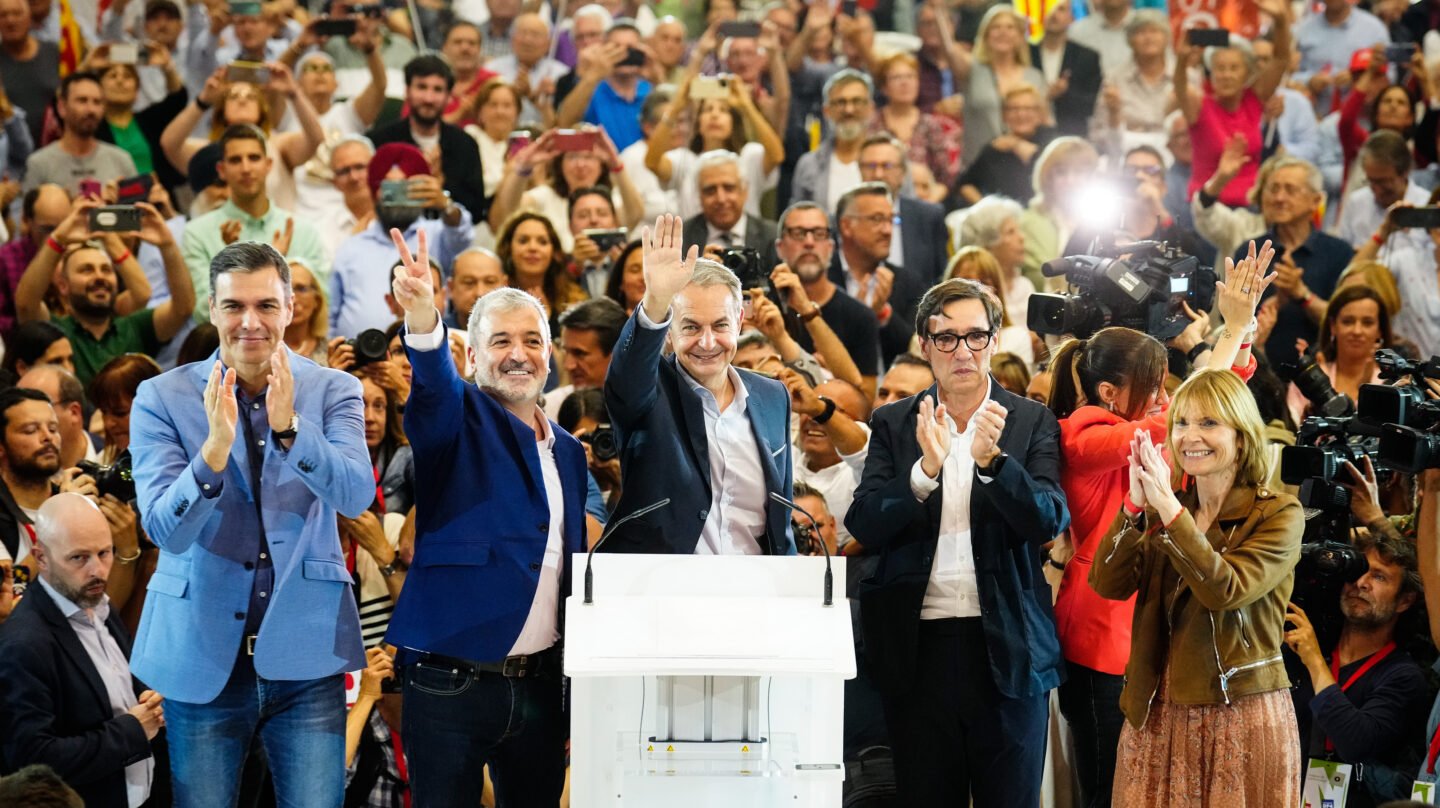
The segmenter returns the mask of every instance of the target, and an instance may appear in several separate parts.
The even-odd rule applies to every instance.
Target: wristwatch
[[[293,440],[297,435],[300,422],[300,417],[297,412],[293,414],[289,425],[287,429],[282,431],[273,432],[273,437],[278,440]]]
[[[1206,342],[1202,341],[1191,348],[1186,354],[1188,362],[1194,363],[1201,354],[1212,349],[1212,346]]]
[[[822,425],[826,424],[833,416],[836,410],[837,406],[833,400],[823,396],[818,396],[819,400],[824,404],[824,410],[820,414],[812,417],[812,421],[817,424]]]
[[[408,570],[408,566],[397,553],[389,564],[379,567],[379,571],[383,577],[387,578],[392,576],[396,573]]]
[[[811,300],[810,308],[806,311],[798,315],[799,319],[804,322],[809,323],[821,315],[822,311],[821,306],[817,303]]]
[[[1003,451],[995,456],[990,462],[988,466],[981,468],[977,468],[977,472],[983,476],[992,478],[998,475],[1009,456]]]

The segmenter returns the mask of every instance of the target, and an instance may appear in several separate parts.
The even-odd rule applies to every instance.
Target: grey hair
[[[704,288],[714,286],[723,286],[730,290],[732,297],[738,308],[742,305],[743,295],[741,282],[734,272],[719,262],[704,258],[696,258],[693,273],[687,287]]]
[[[1159,28],[1168,34],[1170,30],[1170,24],[1168,18],[1155,9],[1140,9],[1135,12],[1125,28],[1125,34],[1127,42],[1142,31],[1152,27]]]
[[[460,257],[471,254],[475,254],[485,256],[498,262],[502,261],[497,254],[492,250],[488,248],[480,246],[471,246],[458,253],[452,261],[452,268],[455,261],[458,261]]]
[[[1360,150],[1361,160],[1369,160],[1391,166],[1401,176],[1407,176],[1413,165],[1413,156],[1404,136],[1392,130],[1381,129],[1376,131],[1366,139]]]
[[[835,218],[837,222],[847,216],[851,215],[855,206],[855,200],[862,196],[883,196],[893,204],[894,198],[887,183],[876,181],[862,183],[846,191],[838,200]]]
[[[873,80],[869,74],[853,68],[844,68],[833,74],[824,84],[822,90],[822,101],[828,104],[832,91],[836,89],[843,84],[857,81],[865,86],[867,94],[873,98],[874,94],[874,87]]]
[[[1004,224],[1011,219],[1019,221],[1023,214],[1023,207],[1016,201],[1005,196],[992,195],[983,198],[969,209],[960,229],[960,245],[965,246],[979,246],[987,249],[999,240]]]
[[[219,275],[230,273],[251,273],[274,267],[285,289],[285,298],[287,302],[293,299],[290,268],[285,258],[271,245],[260,242],[240,241],[227,246],[214,256],[210,263],[210,302],[215,302],[215,291]]]
[[[1032,199],[1031,206],[1045,211],[1057,201],[1045,198],[1044,180],[1057,164],[1068,162],[1079,156],[1087,157],[1092,166],[1092,170],[1098,166],[1099,156],[1093,145],[1081,138],[1074,136],[1061,136],[1051,141],[1035,159],[1032,175],[1032,185],[1035,195]]]
[[[1325,192],[1323,175],[1317,166],[1309,161],[1293,156],[1287,155],[1270,159],[1267,163],[1268,171],[1264,176],[1267,184],[1276,171],[1287,168],[1302,168],[1306,173],[1306,181],[1312,192],[1323,196]]]
[[[340,138],[334,143],[330,145],[330,154],[332,155],[342,146],[349,144],[356,144],[363,145],[369,152],[373,156],[377,149],[373,141],[363,134],[347,134]]]
[[[785,227],[789,217],[792,213],[807,210],[815,210],[819,211],[826,216],[827,225],[830,225],[830,215],[821,205],[813,201],[807,200],[800,200],[791,203],[781,214],[777,222],[781,231]]]
[[[608,30],[614,22],[613,16],[605,7],[595,3],[589,3],[576,10],[572,16],[572,19],[577,20],[583,17],[594,17],[603,21],[603,28]]]
[[[1224,50],[1235,50],[1240,54],[1245,62],[1249,76],[1252,81],[1256,78],[1256,58],[1250,40],[1234,33],[1229,33],[1229,46],[1225,48],[1211,47],[1205,47],[1203,54],[1203,62],[1207,75],[1213,68],[1213,60],[1218,52]]]
[[[467,326],[467,337],[469,345],[479,352],[483,345],[484,323],[487,316],[493,313],[502,313],[530,307],[539,315],[544,342],[548,345],[551,341],[549,320],[543,305],[536,297],[522,290],[509,287],[501,287],[482,295],[474,304]]]
[[[736,153],[725,149],[716,149],[702,153],[697,159],[695,170],[696,178],[702,171],[722,165],[735,165],[738,171],[740,158]]]

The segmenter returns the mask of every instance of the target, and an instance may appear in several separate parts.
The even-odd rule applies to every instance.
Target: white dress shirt
[[[707,220],[706,224],[707,230],[707,244],[715,244],[729,248],[740,248],[745,246],[746,228],[747,220],[743,213],[734,226],[727,231],[717,228]],[[724,235],[728,232],[731,236],[732,243],[727,245]]]
[[[971,493],[977,476],[971,452],[976,430],[976,419],[972,416],[963,432],[959,431],[954,419],[946,415],[951,435],[951,446],[939,479],[932,479],[923,472],[921,459],[916,461],[910,475],[910,487],[917,500],[924,502],[943,484],[941,519],[937,544],[920,615],[921,620],[952,618],[979,617],[981,613],[970,520]],[[981,483],[988,483],[991,478],[979,477]],[[986,401],[991,396],[987,381]]]
[[[831,466],[817,470],[810,470],[803,452],[796,448],[793,460],[793,476],[795,484],[805,483],[820,493],[825,501],[827,509],[835,519],[837,546],[842,547],[854,538],[843,522],[853,501],[854,494],[861,479],[868,454],[870,430],[867,424],[856,421],[856,425],[866,434],[866,444],[852,456],[839,453],[840,461]]]
[[[735,394],[730,404],[722,410],[713,394],[681,368],[681,378],[700,399],[704,414],[711,493],[711,501],[695,553],[701,555],[739,554],[754,555],[763,553],[758,539],[766,531],[768,495],[759,446],[747,414],[748,391],[734,366],[726,368]],[[668,328],[671,316],[658,325],[649,319],[643,307],[637,307],[639,325],[654,330]]]
[[[555,434],[548,420],[537,406],[544,434],[536,439],[549,514],[549,528],[538,585],[525,622],[510,652],[510,656],[538,653],[552,647],[559,639],[558,622],[559,590],[563,561],[564,509],[563,491],[554,452]],[[406,344],[418,351],[431,351],[449,343],[437,311],[437,326],[427,334],[406,333]]]
[[[41,576],[39,583],[66,619],[68,625],[73,630],[102,681],[114,716],[122,716],[138,703],[128,662],[106,625],[111,606],[108,595],[104,596],[100,604],[89,610],[84,609],[59,593],[45,578]],[[137,808],[149,798],[154,778],[154,757],[147,757],[125,767],[127,801],[130,808]]]

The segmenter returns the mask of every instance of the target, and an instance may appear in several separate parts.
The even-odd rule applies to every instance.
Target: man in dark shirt
[[[451,68],[439,55],[427,54],[415,58],[406,64],[404,72],[406,82],[405,101],[410,111],[408,117],[373,130],[368,134],[375,146],[396,142],[416,145],[432,163],[432,168],[445,177],[444,189],[451,199],[471,213],[476,221],[483,221],[488,212],[488,201],[483,192],[481,158],[475,141],[460,128],[444,121],[442,116],[454,87],[455,79]]]
[[[1313,164],[1298,158],[1282,157],[1274,162],[1260,194],[1261,212],[1268,231],[1253,238],[1257,245],[1268,239],[1275,245],[1277,254],[1273,263],[1278,276],[1266,294],[1278,298],[1278,307],[1276,322],[1265,344],[1265,353],[1275,367],[1297,362],[1296,340],[1302,338],[1314,344],[1317,328],[1341,272],[1349,264],[1354,252],[1349,244],[1314,227],[1314,216],[1324,198],[1323,179]],[[1238,263],[1248,245],[1235,253]]]
[[[12,103],[25,111],[26,121],[34,144],[40,145],[46,105],[50,103],[59,84],[59,52],[56,43],[39,41],[30,30],[30,10],[25,0],[0,0],[0,82]]]
[[[1430,692],[1421,667],[1397,644],[1397,624],[1417,607],[1422,593],[1415,548],[1402,539],[1367,533],[1355,541],[1356,548],[1364,553],[1370,569],[1356,581],[1344,584],[1339,604],[1344,620],[1337,646],[1327,657],[1308,618],[1300,608],[1291,604],[1285,641],[1302,661],[1308,674],[1300,677],[1294,695],[1303,753],[1311,757],[1356,764],[1346,806],[1364,808],[1406,797],[1425,748],[1423,734]]]
[[[781,216],[776,246],[778,255],[784,263],[776,267],[772,279],[794,316],[787,317],[788,330],[799,345],[808,352],[815,352],[814,328],[827,327],[836,334],[860,370],[867,395],[873,395],[875,379],[879,373],[878,325],[873,311],[838,288],[828,274],[835,247],[828,215],[817,203],[801,201],[791,205]],[[799,293],[787,277],[798,278]]]

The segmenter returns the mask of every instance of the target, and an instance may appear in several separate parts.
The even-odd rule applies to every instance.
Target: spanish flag
[[[60,12],[59,71],[62,78],[77,69],[85,54],[86,44],[73,12],[70,0],[58,0]]]
[[[1028,38],[1030,42],[1039,42],[1044,36],[1043,23],[1046,15],[1057,5],[1062,2],[1071,2],[1071,0],[1014,0],[1014,7],[1017,13],[1028,20]]]

